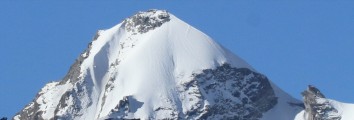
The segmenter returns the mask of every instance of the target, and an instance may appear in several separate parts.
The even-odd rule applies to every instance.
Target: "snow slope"
[[[240,105],[244,103],[242,107],[256,109],[242,114],[252,117],[252,113],[257,113],[257,117],[263,120],[292,120],[301,108],[288,103],[297,104],[301,102],[296,100],[268,81],[266,77],[256,72],[253,68],[240,58],[218,44],[208,36],[169,13],[161,10],[152,10],[145,12],[141,12],[125,20],[121,23],[109,29],[99,31],[87,50],[82,53],[63,81],[47,84],[34,100],[19,113],[13,119],[78,119],[86,120],[115,118],[114,119],[130,118],[153,119],[199,119],[207,116],[208,119],[224,118],[215,114],[222,114],[208,108],[217,105],[219,99],[226,103]],[[234,96],[227,96],[230,92],[223,89],[229,85],[222,83],[220,79],[216,79],[205,72],[209,70],[220,75],[226,74],[218,71],[225,69],[231,74],[236,72],[246,74],[240,78],[231,77],[233,84],[245,84],[250,88],[245,89],[241,85],[239,89],[233,88],[239,94]],[[269,83],[270,87],[266,91],[271,97],[274,93],[274,98],[264,99],[265,103],[261,102],[257,98],[267,97],[259,94]],[[206,89],[202,89],[201,85],[205,82],[196,76],[206,73],[205,79],[215,81],[205,84]],[[221,104],[223,109],[238,110],[230,107]],[[210,95],[221,95],[222,99],[216,98]],[[209,91],[210,85],[214,85],[213,90]],[[268,108],[257,108],[257,106],[265,106]],[[225,113],[225,115],[232,115],[237,113]],[[267,112],[256,111],[260,109]],[[237,80],[245,80],[241,83]],[[244,90],[246,92],[238,92]]]
[[[278,103],[274,108],[268,111],[262,119],[263,120],[293,120],[297,114],[298,112],[302,110],[302,108],[297,105],[302,104],[300,101],[293,98],[278,87],[273,83],[271,82],[273,88],[275,92],[279,102]]]

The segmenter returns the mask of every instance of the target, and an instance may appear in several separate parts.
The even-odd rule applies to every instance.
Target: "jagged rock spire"
[[[303,97],[305,108],[305,116],[304,116],[306,120],[340,120],[341,118],[340,116],[334,115],[339,111],[334,108],[320,91],[320,90],[315,87],[309,84],[308,89],[301,93]]]

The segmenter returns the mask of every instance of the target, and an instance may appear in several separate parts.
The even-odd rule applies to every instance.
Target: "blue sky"
[[[126,1],[117,2],[112,0],[103,2],[83,1],[66,2],[40,1],[25,2],[13,1],[0,1],[0,97],[0,116],[11,117],[33,99],[38,91],[49,81],[57,81],[64,77],[70,66],[91,40],[97,30],[110,28],[138,11],[144,11],[152,8],[165,9],[186,22],[207,34],[215,40],[245,60],[260,72],[264,74],[282,89],[296,98],[301,99],[300,92],[304,90],[308,84],[317,86],[327,97],[341,101],[354,103],[354,12],[354,2],[349,1],[316,0],[284,1],[276,0],[264,2],[248,1],[219,1],[215,2],[203,1],[181,1],[177,2],[155,1],[150,2]]]

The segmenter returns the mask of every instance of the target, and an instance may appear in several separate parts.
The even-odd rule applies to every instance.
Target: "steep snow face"
[[[157,119],[230,119],[261,119],[262,117],[266,120],[280,119],[284,120],[291,119],[301,110],[297,107],[289,104],[299,102],[288,95],[268,81],[266,77],[258,73],[244,61],[215,42],[208,36],[167,12],[159,10],[150,10],[146,12],[140,12],[108,30],[100,30],[97,34],[87,50],[82,53],[70,70],[67,76],[59,83],[52,83],[47,85],[48,90],[44,94],[40,92],[32,103],[13,118],[16,119],[83,119],[87,120],[94,119],[120,119],[124,118]],[[276,117],[275,114],[285,114],[288,116]],[[40,102],[44,100],[49,102]]]
[[[278,98],[278,103],[271,109],[265,113],[261,120],[294,120],[295,116],[302,110],[304,109],[303,102],[299,101],[300,100],[295,99],[291,96],[279,88],[273,83],[270,81],[272,87],[275,92],[275,93]]]

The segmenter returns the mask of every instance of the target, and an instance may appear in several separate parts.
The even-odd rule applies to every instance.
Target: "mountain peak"
[[[150,10],[145,12],[140,12],[126,19],[121,23],[109,29],[99,31],[87,48],[70,69],[66,77],[61,81],[47,84],[31,103],[26,106],[14,119],[69,119],[80,120],[103,119],[219,119],[259,119],[274,120],[274,115],[286,114],[275,119],[288,119],[294,117],[299,109],[290,106],[288,102],[296,103],[298,101],[285,93],[270,82],[267,77],[257,72],[243,60],[220,45],[207,35],[164,10]]]
[[[123,24],[124,24],[126,30],[130,32],[137,33],[143,33],[148,32],[148,31],[160,26],[164,23],[170,21],[170,15],[166,10],[162,10],[152,9],[151,10],[145,11],[141,11],[134,15],[124,20]]]
[[[302,92],[302,94],[304,97],[313,96],[321,98],[325,98],[325,96],[321,93],[319,89],[312,85],[309,85],[306,91]]]

